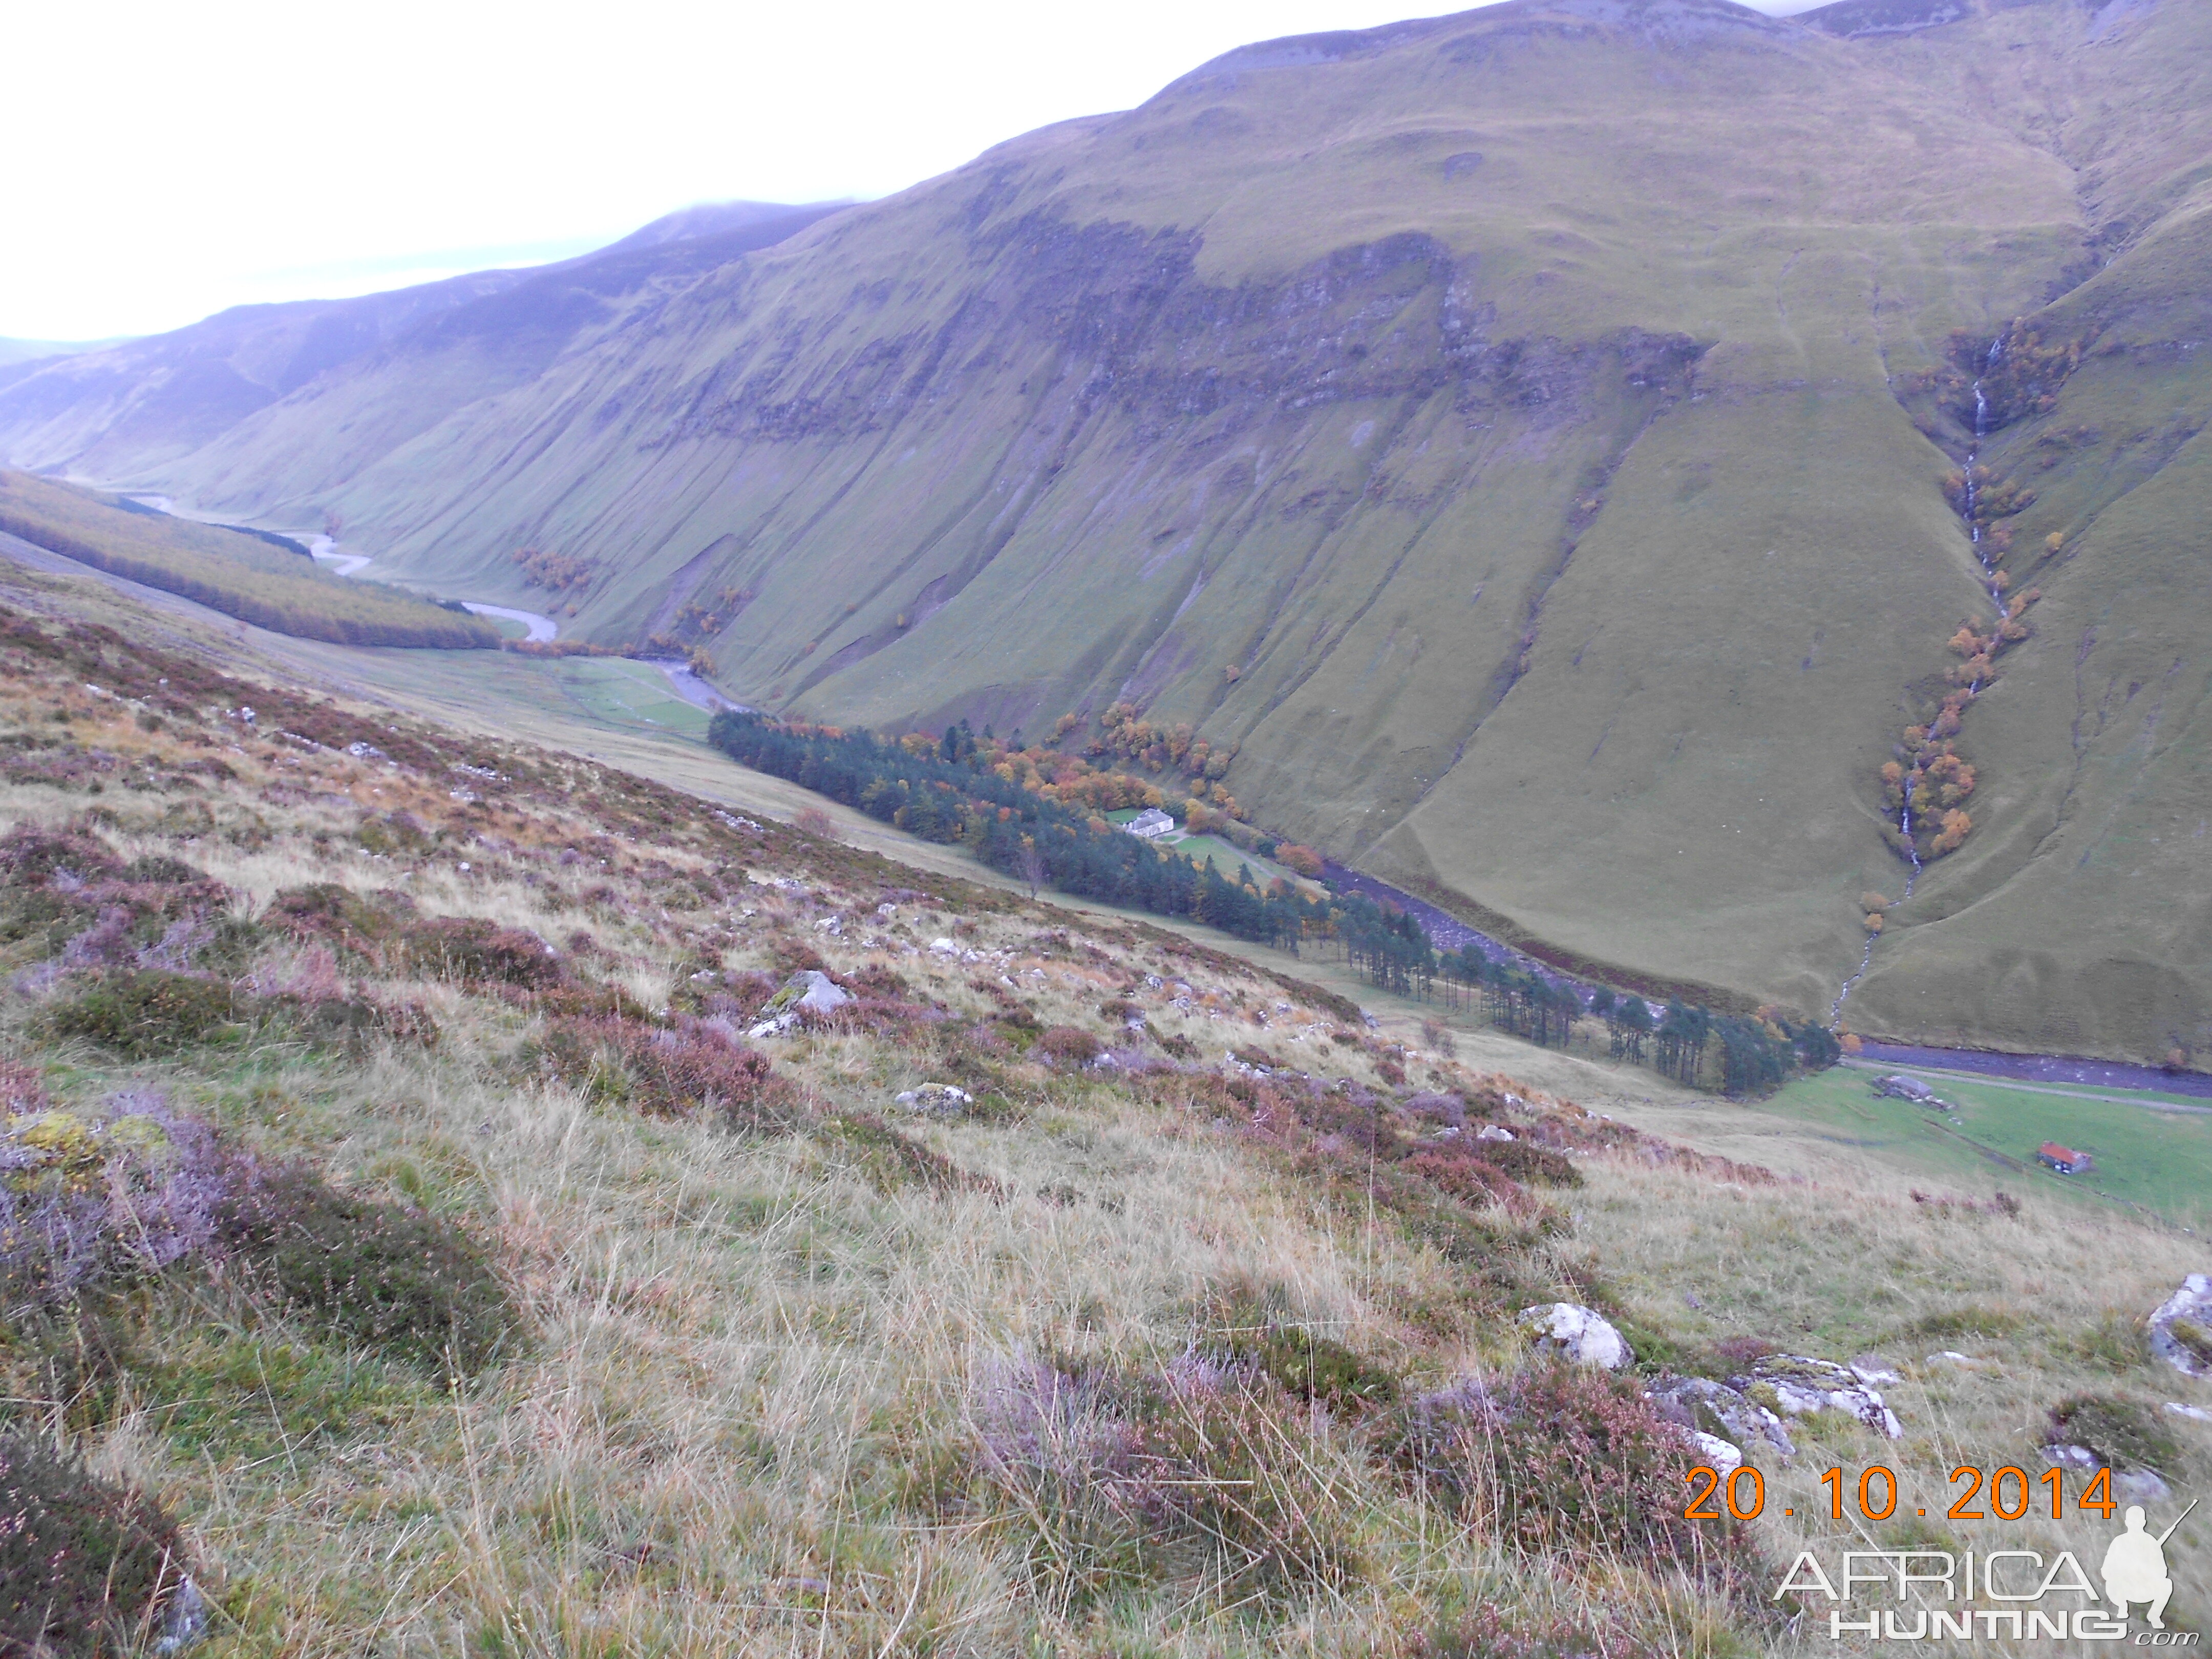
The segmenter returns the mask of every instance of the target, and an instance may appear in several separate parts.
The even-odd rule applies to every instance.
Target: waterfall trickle
[[[1989,434],[1990,410],[1983,378],[1977,378],[1972,386],[1975,405],[1973,441],[1965,463],[1964,514],[1978,562],[1981,564],[1992,600],[2002,608],[2002,589],[1996,585],[1997,571],[1986,550],[1977,510],[1980,491],[1977,477],[1980,453]],[[1993,340],[1984,362],[1984,377],[1995,371],[2002,357],[2002,335]]]
[[[1900,809],[1899,827],[1910,866],[1900,903],[1910,901],[1923,867],[1912,836],[1912,781],[1909,775],[1904,784],[1904,801]],[[1872,954],[1879,935],[1869,930],[1867,935],[1859,968],[1843,982],[1832,1005],[1830,1027],[1832,1031],[1840,1024],[1841,1010],[1852,990],[1870,968]]]
[[[2002,623],[2005,607],[1999,572],[1985,545],[1978,514],[1980,487],[1977,475],[1982,451],[1990,432],[1990,410],[1984,380],[1996,370],[2002,358],[2002,335],[1996,337],[1985,355],[1983,375],[1976,378],[1972,386],[1974,404],[1972,440],[1963,466],[1962,512],[1978,562],[1983,569],[1989,598],[1997,606]],[[1914,838],[1913,807],[1917,774],[1908,769],[1904,778],[1897,826],[1910,867],[1904,890],[1904,900],[1911,900],[1924,867]],[[1858,969],[1843,982],[1831,1009],[1831,1029],[1839,1025],[1842,1009],[1851,991],[1869,969],[1878,934],[1869,931]],[[1982,681],[1978,678],[1965,687],[1966,696],[1970,700],[1981,693]]]

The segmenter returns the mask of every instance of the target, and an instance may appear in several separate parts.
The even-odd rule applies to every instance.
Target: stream
[[[754,712],[726,696],[678,658],[640,659],[660,671],[679,698],[711,713],[724,709]],[[279,531],[306,542],[311,556],[320,565],[342,577],[356,576],[374,562],[374,556],[341,552],[335,539],[326,533],[301,531]],[[559,636],[559,625],[550,617],[521,609],[463,600],[464,608],[477,617],[514,622],[526,627],[527,642],[550,642]],[[178,507],[172,497],[161,494],[129,492],[128,498],[163,514],[196,522],[215,523],[214,520]]]
[[[1979,493],[1976,475],[1979,455],[1989,433],[1989,408],[1984,379],[2001,361],[2002,334],[1994,339],[1984,361],[1984,376],[1978,376],[1972,384],[1975,410],[1973,438],[1963,466],[1963,512],[1975,556],[1984,573],[1989,596],[2002,618],[2005,607],[1996,567],[1984,551],[1983,532],[1976,514]],[[1899,903],[1911,900],[1924,868],[1913,837],[1913,778],[1909,770],[1904,783],[1899,823],[1910,869]],[[1881,934],[1868,933],[1859,968],[1844,981],[1831,1006],[1831,1030],[1840,1024],[1843,1007],[1852,990],[1870,969],[1872,955]],[[1969,699],[1979,694],[1981,683],[1978,678],[1967,688]]]

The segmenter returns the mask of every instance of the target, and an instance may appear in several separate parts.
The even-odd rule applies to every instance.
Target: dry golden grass
[[[940,1122],[910,1116],[893,1097],[940,1073],[939,1025],[810,1030],[763,1042],[811,1127],[741,1137],[701,1119],[641,1117],[530,1063],[550,1018],[542,1006],[450,978],[343,968],[377,999],[422,1005],[441,1028],[437,1045],[313,1049],[271,1026],[246,1042],[134,1066],[43,1037],[32,994],[0,1006],[8,1049],[41,1061],[59,1097],[88,1103],[125,1085],[157,1087],[252,1146],[312,1157],[340,1182],[456,1216],[489,1242],[525,1311],[526,1340],[494,1369],[453,1388],[368,1352],[347,1352],[218,1274],[146,1289],[128,1307],[153,1364],[127,1372],[112,1412],[74,1428],[27,1398],[9,1411],[79,1441],[100,1469],[146,1485],[181,1516],[220,1609],[210,1655],[1407,1654],[1466,1607],[1494,1603],[1516,1627],[1607,1631],[1610,1652],[1720,1656],[1790,1645],[1749,1612],[1617,1559],[1525,1556],[1407,1490],[1376,1462],[1358,1418],[1306,1412],[1285,1474],[1357,1547],[1362,1566],[1345,1582],[1264,1606],[1180,1579],[1082,1604],[1024,1572],[1025,1521],[965,1485],[980,1382],[1024,1356],[1074,1352],[1125,1365],[1158,1364],[1190,1343],[1196,1302],[1229,1285],[1267,1286],[1298,1322],[1389,1366],[1417,1390],[1518,1363],[1518,1340],[1472,1288],[1491,1265],[1450,1259],[1364,1201],[1356,1147],[1327,1181],[1220,1109],[1223,1050],[1256,1044],[1297,1069],[1376,1088],[1386,1060],[1480,1097],[1482,1073],[1515,1070],[1539,1113],[1596,1127],[1547,1096],[1587,1079],[1693,1121],[1696,1110],[1654,1082],[1462,1030],[1450,1059],[1410,1031],[1358,1032],[1233,957],[1193,952],[1176,934],[1030,905],[781,831],[724,836],[701,811],[655,840],[634,837],[661,798],[615,779],[586,793],[524,780],[482,804],[457,800],[447,779],[179,718],[148,732],[125,703],[20,661],[0,676],[0,738],[35,732],[118,757],[220,755],[236,777],[179,793],[35,781],[0,785],[0,828],[85,813],[119,854],[169,853],[226,884],[241,916],[307,883],[405,890],[422,915],[489,916],[556,942],[576,975],[657,1009],[688,996],[701,962],[729,981],[805,944],[848,983],[884,970],[970,1025],[1017,1004],[1037,1024],[1116,1034],[1101,1001],[1126,995],[1161,1041],[1188,1041],[1192,1067],[1144,1086],[999,1050],[986,1056],[992,1109]],[[1848,1535],[1825,1515],[1820,1470],[1887,1463],[1905,1494],[1898,1521],[1849,1536],[2100,1549],[2106,1525],[1941,1522],[1954,1464],[2040,1466],[2036,1431],[2051,1403],[2084,1389],[2212,1405],[2212,1393],[2090,1340],[2139,1318],[2203,1258],[2180,1233],[2027,1201],[2018,1217],[1916,1204],[1899,1178],[1807,1160],[1803,1180],[1671,1164],[1656,1141],[1578,1157],[1586,1185],[1549,1195],[1563,1229],[1498,1244],[1525,1283],[1600,1285],[1644,1329],[1686,1352],[1735,1335],[1835,1358],[1878,1350],[1900,1364],[1904,1440],[1802,1424],[1796,1462],[1771,1467],[1759,1539],[1775,1563]],[[885,1118],[981,1185],[896,1177],[833,1126],[861,1113]],[[309,947],[265,937],[252,969],[276,982],[308,972]],[[380,855],[364,847],[395,810],[420,820],[420,841]],[[2176,1486],[2205,1472],[2203,1431],[2185,1423]],[[1958,1348],[1979,1369],[1926,1361]]]

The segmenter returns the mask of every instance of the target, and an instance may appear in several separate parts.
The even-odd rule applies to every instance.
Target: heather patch
[[[164,1613],[184,1590],[185,1556],[178,1527],[155,1502],[142,1494],[94,1476],[41,1437],[13,1430],[0,1431],[0,1650],[36,1659],[92,1659],[92,1656],[138,1651],[161,1627]]]
[[[538,1063],[599,1102],[653,1115],[702,1116],[732,1128],[759,1131],[787,1128],[797,1120],[798,1108],[788,1085],[775,1076],[767,1056],[743,1044],[732,1028],[720,1021],[680,1017],[673,1025],[660,1025],[617,1015],[563,1015],[552,1019],[534,1049]]]
[[[255,1165],[224,1200],[217,1218],[221,1242],[246,1259],[262,1284],[312,1330],[420,1364],[447,1364],[465,1374],[483,1368],[514,1337],[520,1316],[483,1249],[465,1230],[447,1218],[370,1195],[341,1190],[304,1165]]]
[[[1702,1458],[1684,1432],[1662,1417],[1633,1382],[1583,1368],[1543,1362],[1498,1378],[1475,1376],[1408,1402],[1383,1438],[1383,1454],[1401,1474],[1466,1518],[1491,1527],[1523,1551],[1576,1555],[1594,1553],[1715,1585],[1751,1587],[1758,1583],[1756,1553],[1741,1524],[1732,1520],[1695,1522],[1684,1518],[1686,1471]]]

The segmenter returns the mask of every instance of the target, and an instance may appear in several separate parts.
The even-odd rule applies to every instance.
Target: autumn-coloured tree
[[[1275,855],[1276,861],[1297,873],[1312,879],[1322,878],[1324,866],[1322,856],[1316,849],[1304,845],[1286,842],[1278,844]]]

